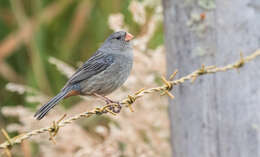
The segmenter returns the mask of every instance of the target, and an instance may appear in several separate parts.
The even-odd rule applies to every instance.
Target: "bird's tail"
[[[54,97],[47,103],[42,106],[35,114],[34,116],[37,120],[41,120],[55,105],[65,97],[67,96],[67,94],[71,91],[69,90],[62,90],[61,92]]]

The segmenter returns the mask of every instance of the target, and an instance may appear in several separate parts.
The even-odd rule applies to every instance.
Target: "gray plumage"
[[[132,46],[130,42],[126,40],[127,36],[131,36],[130,40],[133,38],[129,33],[123,31],[119,31],[114,33],[109,36],[103,44],[90,59],[85,62],[71,77],[65,85],[59,94],[58,94],[36,112],[35,117],[39,120],[43,118],[47,113],[50,110],[61,100],[73,92],[79,93],[79,95],[87,95],[91,96],[95,93],[104,96],[111,93],[122,85],[127,79],[130,73],[132,68],[133,60]]]

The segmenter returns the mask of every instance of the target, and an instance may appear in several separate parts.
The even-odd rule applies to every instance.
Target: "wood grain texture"
[[[240,72],[234,71],[204,76],[197,79],[194,84],[186,83],[173,89],[175,99],[170,101],[169,113],[171,121],[171,127],[172,157],[260,157],[260,60],[257,59],[239,70]],[[176,69],[180,70],[178,76],[182,76],[200,68],[201,64],[210,65],[225,65],[238,59],[240,51],[247,55],[253,52],[260,47],[260,0],[206,0],[163,0],[165,33],[165,40],[167,55],[167,61],[168,75]],[[199,2],[207,2],[212,3],[214,7],[207,11]],[[205,20],[199,19],[201,13],[205,13]]]

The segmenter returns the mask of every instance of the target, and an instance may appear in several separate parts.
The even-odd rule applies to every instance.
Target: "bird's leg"
[[[121,105],[118,101],[114,101],[106,97],[96,93],[94,93],[92,94],[103,100],[107,103],[105,104],[111,104],[112,103],[117,104],[117,110],[115,107],[111,106],[110,109],[111,110],[116,113],[119,113],[121,109]]]
[[[103,100],[108,104],[111,103],[116,103],[116,102],[104,96],[100,95],[96,93],[93,93],[94,95]]]

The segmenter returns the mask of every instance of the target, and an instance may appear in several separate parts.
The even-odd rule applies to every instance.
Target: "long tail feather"
[[[50,110],[68,94],[69,90],[64,90],[62,91],[54,97],[47,103],[42,106],[35,114],[34,116],[37,120],[41,120]]]

